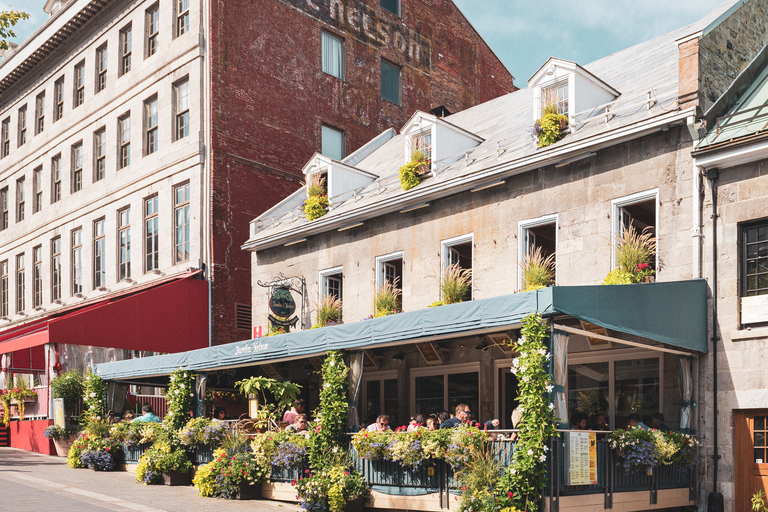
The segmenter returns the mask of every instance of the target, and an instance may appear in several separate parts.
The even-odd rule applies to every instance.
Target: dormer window
[[[432,158],[432,133],[431,128],[414,134],[411,138],[411,144],[412,150],[411,158],[425,160],[431,162]]]
[[[556,82],[548,86],[542,86],[541,95],[541,117],[547,112],[548,107],[555,113],[569,116],[569,101],[568,80],[564,79]]]

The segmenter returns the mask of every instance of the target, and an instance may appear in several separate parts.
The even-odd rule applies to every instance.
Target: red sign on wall
[[[253,326],[253,338],[259,338],[263,336],[262,331],[262,326],[258,325],[260,326]]]

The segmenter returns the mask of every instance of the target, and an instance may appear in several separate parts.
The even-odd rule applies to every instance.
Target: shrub
[[[341,319],[342,307],[342,301],[335,296],[330,294],[323,297],[317,305],[317,324],[322,327],[335,323],[339,323]]]
[[[543,288],[552,285],[554,281],[555,271],[555,253],[551,254],[547,257],[544,257],[541,247],[536,247],[534,251],[526,255],[523,261],[518,263],[522,269],[522,274],[523,278],[522,285],[522,291],[529,291]]]
[[[420,175],[429,169],[431,162],[423,151],[419,150],[412,151],[411,160],[399,169],[399,175],[401,184],[401,188],[405,191],[409,190],[417,186],[421,183],[422,179]]]
[[[457,262],[446,268],[440,281],[440,291],[443,304],[451,304],[465,301],[470,298],[472,279],[471,277],[472,273],[471,269],[462,269]]]
[[[374,300],[374,316],[377,317],[393,314],[399,312],[402,290],[397,285],[399,281],[399,278],[395,278],[395,282],[391,283],[387,280],[377,291]]]
[[[304,214],[307,220],[310,221],[314,220],[326,214],[329,204],[328,196],[321,195],[319,196],[314,196],[307,198],[304,204]]]
[[[637,273],[641,264],[652,265],[656,250],[656,240],[650,228],[645,228],[639,235],[633,225],[627,229],[623,229],[622,233],[616,236],[614,241],[617,266],[628,273]]]
[[[74,369],[51,379],[50,385],[53,398],[60,398],[64,400],[64,404],[65,416],[71,415],[74,410],[83,396],[83,376]]]

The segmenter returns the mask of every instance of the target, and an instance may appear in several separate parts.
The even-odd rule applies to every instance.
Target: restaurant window
[[[93,149],[93,183],[101,180],[105,177],[106,155],[106,128],[102,128],[94,132]]]
[[[336,267],[334,268],[325,270],[320,272],[320,299],[328,295],[330,295],[340,300],[343,300],[343,267]]]
[[[370,373],[365,376],[363,388],[364,392],[363,403],[365,407],[360,413],[360,421],[366,424],[370,424],[375,423],[376,419],[379,415],[385,414],[390,416],[390,425],[394,427],[402,423],[399,407],[399,394],[397,372],[393,371],[391,372],[380,372]]]
[[[631,228],[636,235],[648,234],[655,239],[657,235],[657,216],[658,190],[654,190],[635,194],[613,201],[613,239],[615,248],[616,242],[627,234]],[[654,252],[652,266],[657,269],[656,253]],[[614,250],[614,268],[616,264],[616,255]]]
[[[768,294],[768,221],[764,220],[757,223],[752,223],[741,226],[741,272],[742,276],[741,283],[741,297],[748,297]]]
[[[118,118],[118,127],[117,131],[118,135],[118,144],[119,148],[118,163],[118,169],[122,169],[130,165],[130,151],[131,147],[130,136],[130,122],[131,118],[129,112]]]
[[[144,248],[145,264],[145,272],[150,272],[159,268],[159,224],[158,201],[158,196],[156,195],[144,200],[144,224],[145,228],[144,232],[145,244]]]
[[[9,314],[9,267],[8,260],[0,261],[0,317],[6,318]]]
[[[401,99],[401,68],[382,60],[381,63],[381,97],[395,104],[400,105]]]
[[[33,248],[33,309],[42,306],[43,300],[43,287],[42,264],[42,246],[37,246]]]
[[[119,76],[123,75],[131,70],[132,42],[132,26],[130,23],[122,29],[119,34],[119,54],[120,58],[119,67]]]
[[[76,108],[84,103],[85,85],[85,61],[82,61],[75,66],[74,71],[73,108]]]
[[[64,78],[63,76],[54,82],[54,102],[53,121],[54,123],[63,117],[64,101],[63,97],[64,93]]]
[[[322,71],[341,80],[345,80],[345,55],[344,40],[322,30],[321,37]]]
[[[51,301],[61,300],[61,283],[62,275],[61,252],[62,246],[61,241],[61,237],[56,237],[51,240]]]
[[[131,249],[130,208],[124,208],[118,212],[118,273],[120,281],[131,277]]]
[[[568,79],[557,82],[548,86],[541,86],[541,100],[542,110],[541,115],[544,115],[543,109],[548,105],[552,105],[557,108],[558,112],[563,115],[569,115],[569,108]]]
[[[557,214],[529,220],[519,222],[519,246],[518,250],[520,264],[518,267],[519,284],[518,289],[523,290],[523,265],[532,258],[538,257],[545,261],[552,257],[552,269],[556,275],[557,218]]]
[[[411,414],[421,413],[425,417],[445,410],[454,415],[456,406],[463,403],[469,406],[472,421],[479,421],[479,364],[473,363],[464,365],[444,366],[434,368],[416,368],[411,370]]]
[[[617,429],[626,428],[630,414],[638,414],[645,425],[651,425],[652,414],[662,411],[661,389],[662,359],[659,355],[651,355],[646,352],[636,352],[630,357],[625,350],[625,354],[611,355],[604,353],[600,356],[579,358],[569,357],[567,388],[568,402],[568,411],[571,418],[578,413],[586,415],[589,423],[593,423],[597,414],[604,414],[608,420],[611,427]]]
[[[105,254],[106,249],[105,226],[105,220],[104,218],[94,221],[93,226],[93,285],[94,289],[104,287],[106,283],[106,272],[105,265],[106,261]]]
[[[45,90],[36,96],[35,109],[35,133],[36,135],[44,131],[45,117]]]
[[[24,252],[16,256],[16,313],[22,313],[25,309],[25,279]]]
[[[97,93],[105,89],[107,84],[107,43],[104,43],[103,45],[96,49],[96,75],[95,92]]]
[[[82,241],[82,229],[79,228],[72,231],[71,236],[71,281],[72,295],[82,293],[83,289]]]
[[[426,160],[430,162],[432,161],[432,130],[430,129],[423,130],[411,136],[410,140],[411,150],[410,159],[416,159],[416,157],[420,155]]]
[[[18,109],[18,132],[17,147],[21,146],[26,143],[27,125],[27,104],[22,107]]]
[[[174,263],[178,263],[190,260],[190,184],[188,183],[174,187],[174,212],[175,244],[175,259]]]
[[[441,273],[443,277],[450,268],[461,270],[467,270],[471,273],[473,269],[473,234],[469,234],[442,241],[441,246]],[[472,300],[472,286],[471,284],[463,300]]]
[[[322,154],[335,160],[342,160],[345,156],[345,137],[344,132],[322,124],[321,129],[321,150]]]
[[[51,158],[51,204],[52,204],[61,200],[61,190],[62,186],[61,173],[61,155],[59,154]]]
[[[36,213],[40,211],[42,207],[43,197],[43,190],[42,179],[43,170],[42,166],[39,166],[33,170],[33,197],[32,214]]]

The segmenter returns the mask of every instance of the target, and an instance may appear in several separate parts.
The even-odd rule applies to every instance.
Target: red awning
[[[144,289],[132,289],[123,294],[106,298],[101,301],[73,311],[50,317],[0,334],[0,354],[7,353],[48,343],[54,343],[161,352],[181,352],[208,346],[208,293],[207,282],[199,279],[190,279],[195,273]]]

